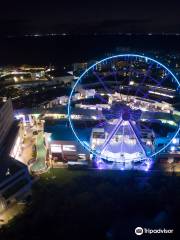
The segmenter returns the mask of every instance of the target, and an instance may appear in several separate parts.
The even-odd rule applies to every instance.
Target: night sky
[[[6,34],[16,33],[51,32],[71,31],[78,32],[85,31],[89,32],[93,31],[132,32],[180,32],[180,16],[179,12],[180,8],[180,0],[175,0],[168,1],[162,0],[152,0],[148,1],[142,0],[112,0],[108,1],[102,0],[93,0],[89,1],[83,0],[76,0],[72,1],[64,0],[49,0],[51,1],[35,0],[28,1],[20,0],[8,2],[4,0],[1,4],[1,10],[0,21],[1,33]]]

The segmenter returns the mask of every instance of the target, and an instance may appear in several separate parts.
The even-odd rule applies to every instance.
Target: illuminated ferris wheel
[[[78,79],[73,87],[69,98],[68,107],[68,114],[70,125],[75,136],[82,146],[91,153],[91,156],[100,162],[111,163],[133,163],[147,161],[153,158],[158,154],[166,150],[176,138],[180,129],[178,113],[178,109],[176,109],[176,104],[179,99],[179,89],[180,83],[174,74],[164,65],[158,61],[148,57],[134,54],[123,54],[106,58],[90,66]]]

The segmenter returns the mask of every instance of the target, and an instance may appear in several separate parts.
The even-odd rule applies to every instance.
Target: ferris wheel
[[[148,57],[135,54],[122,54],[103,59],[95,63],[84,71],[75,83],[69,96],[68,109],[68,115],[70,126],[76,138],[83,147],[90,152],[92,157],[101,162],[112,163],[129,163],[142,162],[154,158],[159,154],[166,150],[175,141],[180,129],[178,111],[176,104],[179,99],[179,88],[180,84],[177,78],[168,67],[156,60]]]

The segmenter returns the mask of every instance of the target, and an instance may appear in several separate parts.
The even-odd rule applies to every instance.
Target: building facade
[[[0,104],[0,152],[5,139],[6,138],[9,131],[12,126],[14,119],[13,114],[13,110],[12,103],[11,99],[6,100],[8,101],[1,101]]]

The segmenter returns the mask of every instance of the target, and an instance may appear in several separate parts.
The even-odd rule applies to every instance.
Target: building
[[[22,198],[23,198],[29,194],[31,189],[31,179],[28,170],[27,166],[20,162],[16,160],[9,157],[7,157],[2,160],[0,156],[0,213],[4,212],[4,211],[14,203]]]
[[[62,71],[57,70],[49,72],[49,75],[48,75],[53,83],[60,84],[71,84],[74,78],[74,76],[72,74],[65,71]]]
[[[72,141],[53,141],[50,143],[50,147],[49,150],[52,160],[56,162],[65,162],[65,163],[69,161],[77,161],[78,157],[77,149],[76,144],[76,142]]]
[[[20,136],[23,134],[19,124],[19,121],[15,121],[13,115],[13,109],[11,99],[3,99],[0,103],[0,213],[4,211],[12,204],[17,201],[27,194],[28,194],[31,188],[31,180],[27,166],[20,162],[13,157],[16,157],[22,144],[21,145],[21,140]],[[13,158],[9,156],[12,154]]]
[[[0,103],[0,153],[2,150],[5,139],[7,136],[13,124],[14,120],[13,113],[13,109],[11,99],[5,100],[7,99],[2,99],[2,101]]]
[[[11,84],[17,84],[28,82],[41,81],[48,80],[48,79],[45,74],[53,69],[51,67],[47,69],[46,67],[39,67],[27,66],[23,65],[25,66],[15,67],[6,67],[0,70],[0,76],[1,84],[6,84],[4,85]]]
[[[14,140],[12,144],[11,145],[11,149],[9,154],[12,158],[16,158],[14,159],[21,160],[19,159],[20,157],[22,152],[23,146],[24,136],[25,132],[24,127],[22,123],[17,122],[16,125],[16,129],[15,126],[13,130],[14,134],[13,139]]]
[[[52,160],[54,165],[58,165],[59,164],[73,162],[78,164],[80,162],[86,164],[89,159],[90,159],[90,155],[88,151],[82,147],[80,143],[77,140],[68,125],[63,122],[61,124],[60,121],[56,126],[56,124],[51,125],[50,123],[46,123],[45,126],[45,143],[46,147],[48,150],[49,156],[47,157]],[[86,136],[84,136],[84,140],[88,142],[88,130]]]
[[[88,63],[86,62],[82,62],[78,63],[74,63],[73,66],[73,70],[74,72],[79,71],[85,71],[88,67]]]

